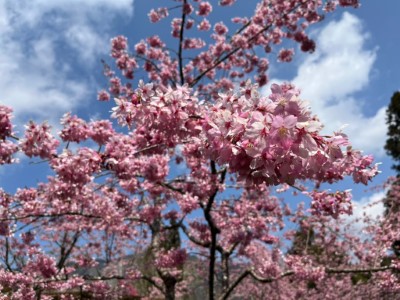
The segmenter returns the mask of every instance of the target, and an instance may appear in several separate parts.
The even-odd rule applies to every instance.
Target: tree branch
[[[76,231],[73,237],[73,239],[67,251],[65,251],[65,245],[67,237],[68,236],[64,236],[63,243],[60,250],[61,253],[59,261],[57,264],[57,268],[59,269],[59,273],[60,272],[71,253],[77,242],[80,236],[80,232],[78,231]]]
[[[389,266],[386,266],[382,267],[370,268],[350,269],[340,269],[326,268],[325,271],[328,274],[334,274],[353,273],[374,273],[389,270],[395,270],[396,268]]]
[[[241,281],[249,275],[250,275],[250,271],[248,270],[246,270],[240,275],[239,276],[227,289],[224,293],[224,294],[219,297],[219,300],[223,300],[227,299],[235,288],[239,285]]]
[[[182,224],[179,226],[183,229],[182,230],[189,239],[192,242],[197,245],[207,248],[209,248],[211,244],[210,242],[205,242],[198,239],[192,235],[190,233],[186,226],[183,224]]]
[[[184,83],[183,65],[182,50],[183,46],[184,30],[186,18],[186,14],[185,11],[187,3],[187,0],[185,0],[183,1],[182,10],[181,25],[180,32],[179,41],[178,60],[179,64],[180,82],[182,86]]]
[[[212,195],[210,196],[206,205],[200,203],[200,205],[203,210],[204,216],[209,226],[211,235],[210,255],[209,270],[209,299],[212,300],[214,299],[214,284],[215,264],[217,245],[217,236],[221,231],[215,224],[212,218],[211,213],[211,209],[218,191],[218,187],[217,186]],[[218,173],[216,167],[215,161],[211,160],[210,166],[212,175],[217,175]],[[226,173],[226,168],[221,172],[221,176],[219,182],[219,183],[223,183],[225,179]]]

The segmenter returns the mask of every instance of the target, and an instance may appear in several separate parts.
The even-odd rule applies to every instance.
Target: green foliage
[[[316,256],[320,256],[323,251],[324,250],[314,243],[315,237],[315,233],[313,229],[309,229],[302,227],[300,227],[298,231],[296,233],[293,242],[292,247],[288,250],[288,254],[295,255],[302,255],[306,254]]]
[[[351,276],[351,280],[354,286],[355,285],[360,284],[364,284],[368,282],[371,279],[372,275],[371,273],[359,272],[361,273],[356,273]]]
[[[308,281],[307,286],[308,289],[317,289],[317,285],[315,281]]]
[[[391,101],[386,111],[387,117],[386,122],[388,126],[388,131],[387,133],[388,137],[385,145],[385,149],[388,155],[392,156],[395,161],[400,162],[400,92],[395,92],[391,98]],[[393,169],[395,169],[399,175],[400,173],[400,163],[398,163],[393,165]]]
[[[385,267],[390,266],[392,261],[392,257],[388,256],[387,256],[383,258],[380,265],[383,267]]]

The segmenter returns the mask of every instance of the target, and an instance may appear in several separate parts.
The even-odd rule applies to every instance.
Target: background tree
[[[390,220],[389,223],[398,228],[398,221],[394,222],[400,211],[399,185],[400,185],[399,179],[400,169],[400,165],[396,163],[400,160],[400,92],[396,91],[392,95],[390,103],[386,111],[386,121],[388,128],[387,133],[388,137],[386,141],[385,148],[387,154],[391,156],[395,162],[392,167],[395,169],[397,174],[395,179],[391,180],[389,189],[384,200],[385,214],[386,221]],[[400,240],[393,240],[392,249],[395,255],[398,256],[398,247]]]
[[[388,130],[387,133],[388,137],[386,141],[385,148],[387,152],[397,163],[400,159],[400,92],[397,91],[392,95],[391,100],[386,112],[386,122],[388,126]],[[396,163],[392,167],[399,173],[400,171],[400,165]]]

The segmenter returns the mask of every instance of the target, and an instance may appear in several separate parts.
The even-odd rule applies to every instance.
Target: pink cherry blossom
[[[296,44],[302,51],[312,53],[317,45],[310,37],[311,27],[339,7],[358,7],[359,1],[316,1],[312,0],[256,1],[253,12],[243,16],[229,15],[236,1],[181,0],[150,9],[149,22],[163,24],[169,20],[175,44],[168,37],[152,35],[131,45],[125,36],[117,36],[111,40],[110,63],[102,63],[110,86],[98,92],[98,101],[113,100],[109,119],[87,121],[67,112],[61,120],[61,131],[54,137],[47,123],[29,122],[20,136],[14,131],[11,108],[0,104],[0,165],[16,163],[19,156],[22,164],[33,157],[39,157],[50,173],[46,180],[26,186],[22,182],[16,191],[0,189],[0,271],[1,299],[70,299],[74,298],[119,299],[130,297],[149,299],[178,299],[196,296],[211,299],[246,298],[313,299],[396,299],[400,288],[397,278],[400,243],[398,208],[400,186],[396,180],[386,183],[390,190],[385,201],[385,217],[378,220],[366,215],[349,222],[353,207],[351,190],[337,191],[330,184],[337,183],[348,177],[356,183],[368,184],[379,172],[373,158],[352,147],[351,141],[344,132],[321,133],[323,125],[303,99],[299,89],[290,83],[272,84],[268,91],[260,89],[269,82],[269,61],[291,62]],[[365,224],[364,233],[356,232],[350,223],[361,221]],[[295,43],[292,49],[281,48],[291,43]]]
[[[26,127],[25,135],[24,139],[20,141],[20,145],[21,149],[28,157],[37,156],[43,159],[48,159],[53,157],[57,152],[56,150],[59,145],[59,141],[57,140],[51,135],[50,130],[51,129],[49,125],[45,123],[38,125],[31,121]]]
[[[208,16],[212,10],[212,5],[207,1],[203,1],[199,3],[199,6],[197,14],[201,16]]]

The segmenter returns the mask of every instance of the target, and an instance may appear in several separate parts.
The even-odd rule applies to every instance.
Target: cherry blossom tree
[[[47,180],[34,187],[22,187],[15,193],[0,190],[0,271],[1,299],[177,299],[198,299],[207,295],[208,299],[246,298],[313,299],[389,295],[399,290],[397,257],[382,265],[393,240],[399,240],[390,217],[382,228],[370,221],[371,239],[364,239],[343,228],[341,216],[352,213],[351,192],[320,189],[349,176],[357,183],[366,184],[379,172],[372,157],[352,148],[345,133],[337,131],[328,136],[321,134],[322,124],[301,98],[301,92],[291,84],[272,84],[267,94],[260,90],[268,81],[269,59],[290,62],[296,49],[312,53],[316,46],[306,30],[339,7],[358,7],[358,0],[323,1],[319,0],[266,0],[257,2],[252,17],[233,16],[230,25],[214,20],[213,11],[235,5],[235,0],[206,1],[181,0],[169,7],[154,8],[149,13],[149,21],[166,23],[171,14],[172,35],[175,46],[157,35],[130,45],[126,37],[118,36],[111,40],[111,56],[116,64],[104,62],[104,72],[111,86],[97,94],[100,101],[113,101],[111,120],[87,121],[67,112],[61,120],[62,130],[55,137],[48,124],[28,123],[23,136],[17,137],[13,129],[11,108],[0,106],[0,164],[16,163],[16,153],[46,162],[51,170]],[[297,208],[290,207],[285,200],[288,195],[299,196]],[[279,48],[285,39],[293,48]],[[134,81],[138,74],[147,80]],[[301,203],[307,198],[310,206]]]

